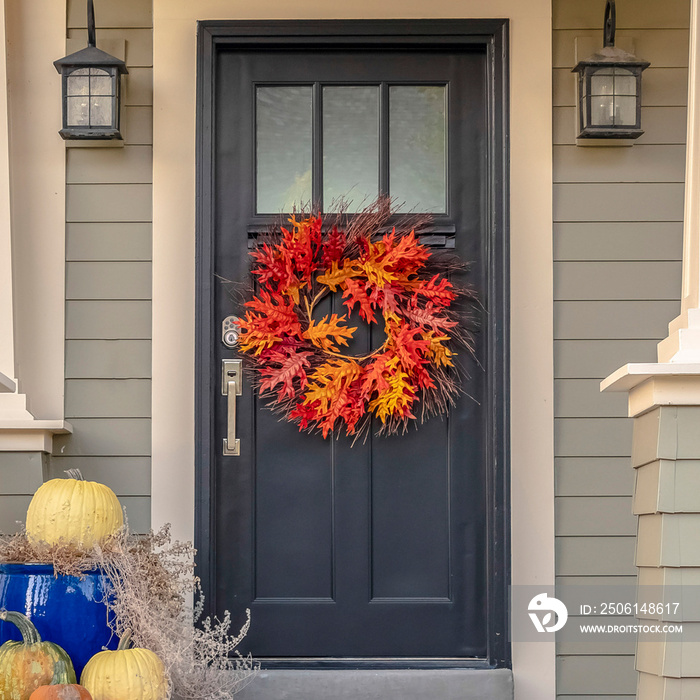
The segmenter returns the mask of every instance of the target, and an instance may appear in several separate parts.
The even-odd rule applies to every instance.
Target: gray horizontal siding
[[[632,491],[634,478],[628,457],[608,457],[603,459],[595,457],[558,457],[555,461],[555,492],[557,496],[622,496],[629,497]]]
[[[68,262],[66,268],[66,300],[150,300],[152,295],[151,262],[122,262]]]
[[[629,362],[642,362],[653,361],[655,355],[657,343],[656,339],[648,340],[592,340],[556,340],[554,344],[554,354],[555,378],[590,378],[599,380],[607,376],[620,367]]]
[[[555,272],[554,299],[558,301],[623,300],[678,300],[680,293],[681,263],[664,261],[624,262],[576,261],[578,262],[554,262]]]
[[[152,4],[150,0],[125,0],[97,7],[98,20],[97,41],[123,52],[129,71],[124,83],[123,133],[125,146],[118,148],[68,148],[66,159],[66,358],[65,413],[74,428],[74,434],[55,440],[55,451],[48,468],[48,476],[61,476],[67,468],[80,468],[85,477],[105,483],[115,491],[126,508],[131,529],[140,533],[150,527],[151,376],[152,216],[152,71],[153,55]],[[86,41],[84,0],[69,0],[67,51],[78,49]]]
[[[7,534],[12,534],[22,529],[23,524],[26,522],[26,515],[29,504],[31,500],[31,495],[2,495],[0,499],[2,506],[0,509],[0,532]]]
[[[152,145],[153,141],[153,118],[151,106],[124,106],[122,115],[123,122],[123,134],[125,145]]]
[[[592,226],[590,222],[578,222],[576,223],[557,223],[554,227],[554,261],[630,261],[634,260],[665,261],[682,261],[683,231],[683,222],[603,222]]]
[[[604,5],[576,0],[553,0],[553,25],[554,311],[554,357],[556,574],[558,584],[616,584],[636,581],[634,561],[636,521],[630,510],[634,476],[630,461],[633,423],[627,418],[627,395],[599,393],[600,380],[626,363],[655,361],[657,342],[666,336],[668,324],[679,312],[681,273],[685,160],[689,0],[645,0],[617,4],[618,42],[653,64],[643,75],[642,124],[645,134],[631,147],[576,147],[578,129],[576,109],[576,78],[570,71],[576,61],[600,45]],[[561,700],[635,697],[634,644],[605,640],[557,645],[557,697]]]
[[[591,696],[626,695],[634,695],[636,691],[636,675],[633,656],[566,656],[558,658],[557,667],[558,691],[560,697],[576,692]]]
[[[122,223],[108,222],[92,223],[71,223],[66,226],[66,259],[68,263],[88,261],[100,262],[127,261],[150,261],[152,256],[151,223]],[[151,274],[149,269],[148,274],[149,279]]]
[[[683,211],[684,185],[680,183],[576,183],[572,184],[554,184],[554,222],[598,222],[621,221],[627,222],[682,221]]]
[[[151,377],[151,342],[147,340],[120,340],[67,340],[66,345],[66,379],[146,379]]]
[[[592,577],[613,575],[620,576],[632,576],[636,574],[636,569],[634,561],[635,545],[636,538],[632,536],[557,536],[556,541],[557,571],[559,575],[568,576]]]
[[[561,536],[608,536],[612,535],[631,536],[636,535],[636,518],[632,513],[632,497],[572,497],[559,497],[557,504],[556,523],[556,533]]]
[[[553,167],[554,183],[602,183],[645,182],[683,183],[685,175],[685,145],[652,145],[636,144],[632,147],[611,149],[568,145],[555,146],[553,153]]]
[[[83,339],[150,339],[151,333],[151,303],[147,301],[66,301],[66,340]]]
[[[557,457],[626,457],[630,454],[632,434],[632,420],[625,418],[563,418],[555,420],[555,452]]]
[[[38,452],[1,452],[0,457],[0,496],[15,495],[32,495],[42,483],[42,477],[45,464],[44,456]]]
[[[555,417],[560,418],[583,418],[587,417],[602,418],[613,418],[625,415],[627,407],[627,395],[623,393],[601,393],[599,379],[557,379],[554,383]]]
[[[151,185],[125,184],[69,184],[66,188],[66,214],[68,223],[77,222],[152,222],[152,189]]]
[[[666,336],[668,324],[680,311],[680,302],[672,301],[561,301],[554,304],[555,340],[616,339],[661,339]]]
[[[72,419],[89,417],[149,418],[151,414],[151,379],[111,379],[102,380],[92,379],[67,379],[65,385],[65,411]]]
[[[83,476],[87,479],[104,483],[121,496],[135,496],[146,497],[150,495],[150,457],[78,456],[61,456],[55,455],[50,462],[49,474],[50,478],[62,477],[67,469],[80,469]]]
[[[127,145],[122,148],[67,148],[67,171],[66,180],[68,184],[91,184],[97,182],[104,184],[152,184],[152,150],[150,146],[137,146]]]
[[[123,456],[146,457],[150,456],[151,442],[150,420],[133,418],[96,418],[92,419],[76,418],[71,420],[74,430],[74,435],[59,435],[54,440],[54,456]]]

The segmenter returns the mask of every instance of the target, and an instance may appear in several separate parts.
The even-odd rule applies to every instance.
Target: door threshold
[[[430,698],[434,700],[513,700],[513,678],[511,669],[444,669],[356,669],[312,670],[308,669],[262,670],[254,680],[236,696],[236,700],[423,700]]]

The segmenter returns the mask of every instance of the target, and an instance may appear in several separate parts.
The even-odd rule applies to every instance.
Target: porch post
[[[9,172],[9,145],[6,60],[6,51],[1,51],[0,56],[0,340],[0,393],[12,392],[16,389],[14,351],[13,291],[12,249],[11,240]],[[0,45],[6,45],[4,0],[0,4]]]
[[[658,362],[625,365],[602,382],[600,390],[625,391],[629,393],[629,416],[634,418],[632,466],[635,471],[633,510],[638,517],[636,563],[639,570],[638,585],[660,587],[656,602],[680,603],[677,615],[650,616],[646,622],[683,624],[682,636],[654,637],[654,641],[637,641],[636,666],[638,674],[637,700],[677,700],[700,697],[700,615],[694,601],[700,588],[700,125],[700,0],[691,0],[687,152],[684,227],[683,277],[681,314],[669,324],[669,336],[658,345]]]

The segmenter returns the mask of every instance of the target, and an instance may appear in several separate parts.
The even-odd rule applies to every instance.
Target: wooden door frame
[[[212,348],[220,333],[213,317],[213,195],[213,106],[215,78],[214,71],[216,52],[225,48],[325,47],[370,48],[451,48],[484,47],[487,56],[488,150],[487,200],[488,312],[489,335],[487,389],[490,435],[485,447],[487,455],[487,629],[488,651],[486,660],[436,660],[375,660],[363,668],[467,667],[488,668],[512,666],[509,636],[510,532],[509,254],[509,151],[508,20],[449,19],[411,20],[207,21],[198,22],[196,178],[196,296],[195,349],[195,539],[198,569],[209,610],[215,610],[215,553],[209,546],[216,526],[213,494],[215,487],[214,459],[221,442],[213,433],[213,408],[209,389],[214,370]],[[338,666],[338,659],[317,663],[317,667]]]

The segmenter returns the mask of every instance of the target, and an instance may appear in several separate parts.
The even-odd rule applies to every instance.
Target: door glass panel
[[[391,86],[390,91],[390,178],[389,189],[391,197],[401,204],[404,212],[411,210],[443,214],[446,210],[446,86]]]
[[[348,212],[357,212],[376,198],[378,194],[379,164],[379,86],[328,86],[323,88],[323,193],[324,209],[328,210],[335,199],[345,198]]]
[[[291,212],[294,206],[308,204],[312,196],[312,86],[285,86],[281,87],[258,87],[256,91],[256,208],[258,213],[270,213]]]

